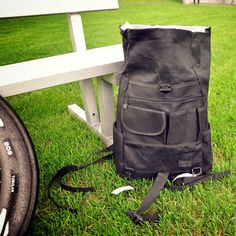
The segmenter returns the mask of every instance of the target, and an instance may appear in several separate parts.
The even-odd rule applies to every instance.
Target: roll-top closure
[[[185,30],[193,32],[205,32],[210,28],[207,26],[187,26],[169,25],[150,25],[134,24],[130,24],[127,22],[120,27],[122,30],[131,29],[135,30],[148,29],[172,29]]]
[[[122,35],[130,39],[157,39],[161,37],[163,37],[163,35],[178,35],[187,36],[187,35],[191,36],[194,34],[206,34],[204,35],[210,34],[210,27],[206,26],[178,26],[172,25],[174,26],[156,25],[135,25],[127,23],[126,23],[120,27]]]

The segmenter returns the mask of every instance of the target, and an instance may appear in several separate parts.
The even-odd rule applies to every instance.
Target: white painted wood
[[[108,136],[112,136],[113,132],[113,124],[115,119],[114,116],[114,101],[113,96],[112,85],[108,82],[102,79],[104,77],[100,77],[97,81],[98,85],[98,90],[99,108],[101,124],[101,131],[106,137]]]
[[[100,136],[102,135],[106,141],[106,137],[112,137],[113,130],[114,114],[114,105],[113,98],[112,85],[107,82],[103,81],[100,78],[98,81],[99,107],[99,115],[97,108],[95,95],[94,93],[92,79],[88,79],[86,80],[80,81],[80,85],[83,101],[85,111],[81,112],[82,108],[79,108],[80,112],[78,112],[78,109],[75,110],[76,114],[73,114],[77,117],[86,114],[86,120],[90,125],[95,126],[100,122]],[[70,14],[68,17],[69,26],[73,48],[77,52],[85,50],[86,46],[83,28],[82,21],[80,14]],[[109,76],[110,82],[115,82],[114,76]],[[74,111],[70,109],[70,114]],[[103,57],[102,53],[99,57]],[[85,120],[81,116],[80,119]],[[97,130],[97,128],[94,129]]]
[[[54,86],[67,83],[86,79],[118,72],[121,70],[124,60],[122,46],[120,45],[115,45],[88,50],[78,53],[72,53],[40,59],[3,66],[0,67],[0,93],[3,97],[10,96]]]
[[[74,113],[77,117],[78,118],[82,120],[83,122],[87,122],[85,111],[77,105],[75,104],[71,104],[73,105],[69,105],[68,108],[69,112],[73,114]]]
[[[107,146],[108,146],[112,145],[113,141],[113,136],[108,136],[110,137],[105,136],[101,131],[101,124],[93,125],[88,122],[87,122],[86,118],[85,111],[78,106],[79,105],[74,104],[69,106],[68,105],[68,109],[71,114],[75,117],[86,123],[90,129],[96,133],[103,141]]]
[[[109,76],[104,76],[102,79],[106,81],[111,84],[116,85],[120,84],[119,83],[120,73],[119,72],[114,74],[113,74]]]
[[[92,124],[97,124],[100,122],[99,115],[96,102],[93,85],[92,80],[93,79],[88,79],[80,81],[80,85],[84,108],[86,115],[87,121]]]
[[[114,119],[114,111],[112,87],[111,83],[116,83],[116,79],[110,77],[109,79],[104,77],[107,81],[99,80],[99,97],[102,120],[101,124],[100,122],[91,78],[119,72],[123,64],[123,51],[121,45],[117,45],[90,50],[86,50],[86,44],[83,29],[82,19],[79,12],[118,9],[118,0],[42,0],[38,1],[32,0],[16,0],[0,0],[0,18],[15,17],[64,13],[69,13],[68,18],[69,26],[73,48],[75,53],[71,53],[58,56],[41,59],[4,66],[0,66],[0,94],[3,96],[9,96],[40,89],[71,82],[76,81],[80,81],[85,111],[76,105],[68,106],[69,111],[89,125],[103,140],[108,145],[112,144],[113,140],[112,135],[112,127]]]
[[[81,15],[79,14],[68,14],[68,21],[70,34],[73,50],[75,52],[82,51],[86,50],[86,44],[83,27]]]
[[[85,79],[87,80],[80,81],[81,95],[82,93],[83,102],[86,115],[87,119],[88,122],[92,124],[96,124],[100,122],[99,115],[97,107],[96,100],[93,87],[92,79]],[[86,50],[86,45],[82,21],[80,14],[71,14],[68,16],[68,20],[71,38],[73,49],[76,52],[82,52]]]
[[[19,0],[0,0],[0,18],[13,17],[23,16],[42,15],[65,13],[81,12],[92,11],[104,10],[119,9],[118,0]]]

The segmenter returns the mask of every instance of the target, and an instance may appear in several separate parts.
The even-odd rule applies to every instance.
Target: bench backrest
[[[112,85],[107,82],[110,80],[103,81],[104,75],[111,74],[120,71],[120,67],[123,62],[122,51],[122,47],[112,46],[106,49],[102,48],[95,50],[86,51],[86,44],[83,29],[82,19],[80,13],[83,12],[119,9],[118,0],[0,0],[0,18],[46,15],[65,13],[68,15],[68,20],[73,50],[79,53],[73,53],[26,62],[0,67],[0,94],[3,96],[9,96],[70,82],[80,80],[81,85],[81,89],[85,110],[72,106],[69,110],[76,116],[87,122],[105,141],[108,145],[112,143],[112,130],[114,119],[114,107],[113,100]],[[100,76],[98,83],[98,93],[100,110],[98,113],[96,98],[93,91],[93,84],[90,78]],[[99,57],[103,55],[103,62]],[[69,65],[67,71],[65,64]],[[71,67],[72,64],[76,64],[74,68]],[[107,49],[110,52],[106,53]],[[88,75],[88,72],[93,74]],[[42,81],[46,82],[43,85]]]
[[[119,9],[118,0],[0,0],[0,18],[17,17],[25,16],[44,15],[56,14],[65,13],[73,13],[91,11]]]

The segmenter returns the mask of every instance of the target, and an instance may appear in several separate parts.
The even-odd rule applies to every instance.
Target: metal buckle
[[[138,224],[142,223],[143,222],[143,218],[138,214],[134,213],[133,211],[129,210],[127,213],[127,214],[131,219],[133,223],[137,225]]]
[[[194,176],[198,176],[202,174],[202,170],[201,167],[196,167],[192,168],[192,173]]]

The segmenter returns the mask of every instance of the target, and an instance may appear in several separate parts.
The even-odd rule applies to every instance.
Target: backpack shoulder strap
[[[91,192],[95,192],[95,188],[93,187],[74,187],[67,185],[62,182],[62,178],[66,175],[72,172],[79,171],[96,164],[104,162],[104,161],[112,159],[114,153],[110,153],[110,154],[103,156],[100,158],[90,163],[81,166],[71,165],[65,166],[58,170],[56,174],[53,176],[49,182],[48,187],[48,196],[56,206],[62,209],[67,210],[73,213],[78,213],[78,209],[64,207],[57,203],[57,202],[53,197],[51,193],[51,189],[54,183],[59,182],[61,188],[67,191],[74,192],[80,192],[84,193]],[[108,148],[103,149],[96,153],[112,152],[113,146],[106,147]]]
[[[149,207],[156,199],[160,194],[161,190],[165,187],[170,190],[175,191],[179,191],[183,190],[186,186],[190,187],[198,183],[200,183],[204,182],[208,180],[216,180],[221,179],[226,176],[230,174],[230,171],[224,171],[226,172],[212,173],[207,175],[203,175],[195,177],[189,178],[183,178],[181,185],[179,184],[180,185],[165,186],[169,176],[169,172],[159,172],[153,185],[146,196],[142,203],[140,208],[135,212],[134,212],[130,210],[126,214],[130,217],[134,224],[138,224],[144,221],[159,221],[159,219],[157,215],[149,215],[141,216]]]
[[[165,185],[167,180],[168,180],[169,174],[168,172],[159,172],[157,176],[153,185],[144,199],[142,203],[140,208],[136,211],[136,213],[130,210],[126,214],[130,217],[134,224],[138,224],[142,222],[143,221],[157,221],[158,219],[159,218],[155,215],[151,215],[141,216],[142,215],[144,211],[146,211],[149,207],[156,199],[160,194],[161,190],[163,189]]]

